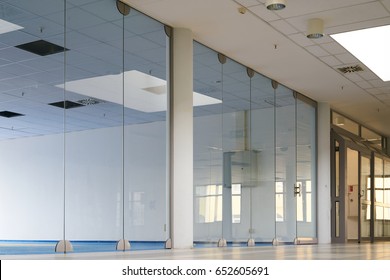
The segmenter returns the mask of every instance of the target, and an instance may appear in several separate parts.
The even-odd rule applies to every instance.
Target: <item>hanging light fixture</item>
[[[265,4],[267,8],[267,9],[272,10],[281,10],[285,8],[286,6],[286,1],[284,0],[267,0]]]
[[[320,38],[324,36],[324,29],[323,20],[318,18],[313,18],[315,19],[309,19],[308,22],[307,34],[307,38],[312,39],[316,39]]]

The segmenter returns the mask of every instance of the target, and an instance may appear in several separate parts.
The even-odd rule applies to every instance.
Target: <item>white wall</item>
[[[0,193],[0,239],[17,240],[62,240],[63,222],[63,199],[64,173],[63,134],[4,141],[0,143]],[[66,216],[66,239],[75,240],[117,240],[122,238],[122,127],[115,127],[71,133],[66,134],[65,156]],[[126,238],[133,240],[153,240],[162,241],[166,239],[164,230],[166,207],[166,180],[165,153],[166,149],[165,122],[128,126],[125,130],[125,210],[127,214],[125,218]],[[140,199],[135,204],[130,201],[130,193],[138,192]],[[134,217],[138,218],[136,222],[132,222]]]

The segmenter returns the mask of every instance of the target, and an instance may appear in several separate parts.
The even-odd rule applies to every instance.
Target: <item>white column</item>
[[[171,193],[170,198],[170,230],[173,248],[191,248],[193,245],[193,39],[191,30],[180,28],[173,28],[170,42],[171,42],[170,97],[169,105],[170,119],[170,189]]]
[[[331,204],[330,183],[331,185],[330,166],[331,162],[330,157],[330,106],[326,103],[318,103],[318,179],[318,199],[317,197],[318,205],[318,239],[319,243],[331,243],[331,223],[330,208]]]

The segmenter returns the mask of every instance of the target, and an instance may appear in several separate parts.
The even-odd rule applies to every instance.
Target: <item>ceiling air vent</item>
[[[92,98],[84,98],[86,99],[78,100],[77,103],[78,103],[85,106],[94,105],[101,104],[99,103],[104,103],[104,101]]]
[[[357,65],[353,66],[350,66],[338,68],[339,71],[345,74],[350,73],[360,72],[364,70],[363,69],[361,66]]]

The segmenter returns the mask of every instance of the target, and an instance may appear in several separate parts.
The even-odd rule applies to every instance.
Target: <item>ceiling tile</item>
[[[304,47],[314,45],[313,41],[308,39],[303,33],[299,33],[295,34],[289,35],[289,38],[297,44]]]
[[[262,4],[259,1],[255,0],[238,0],[235,2],[237,2],[243,6],[248,7],[258,5]]]
[[[369,82],[365,81],[359,81],[355,83],[360,87],[364,89],[368,89],[373,87]]]
[[[279,20],[280,18],[277,14],[268,10],[267,9],[264,5],[259,5],[251,7],[248,9],[254,14],[267,22],[275,20]]]
[[[356,73],[348,73],[344,75],[345,77],[354,82],[364,81],[363,80],[361,76],[360,76]]]
[[[284,20],[275,20],[277,21],[272,21],[270,22],[271,26],[272,26],[277,30],[282,33],[286,35],[297,33],[297,30],[287,22]]]
[[[370,2],[359,5],[346,6],[344,2],[345,1],[338,1],[341,5],[345,5],[344,7],[340,8],[335,8],[328,10],[318,10],[318,12],[305,14],[307,13],[302,12],[299,16],[288,18],[286,19],[289,23],[299,30],[305,32],[307,28],[307,23],[308,19],[313,18],[319,18],[323,19],[324,23],[325,32],[329,35],[329,28],[350,24],[358,23],[376,19],[381,18],[388,17],[389,14],[378,1],[368,1]],[[327,1],[321,1],[317,0],[317,2],[329,2]],[[315,6],[313,5],[306,5],[309,6]]]
[[[345,54],[339,54],[334,56],[338,59],[343,63],[346,64],[360,64],[360,62],[352,55],[348,53],[343,53]]]
[[[319,58],[321,59],[321,60],[327,64],[332,67],[342,64],[341,61],[336,58],[337,57],[331,56],[324,56]]]
[[[319,46],[307,46],[309,47],[305,47],[305,49],[314,55],[319,57],[324,56],[329,56],[329,53],[323,49]]]
[[[374,86],[374,87],[381,88],[386,88],[384,87],[389,86],[390,82],[385,82],[380,79],[374,79],[376,80],[371,80],[368,82]]]
[[[359,75],[364,79],[367,81],[374,80],[378,79],[378,76],[374,74],[371,70],[367,69],[365,65],[363,66],[364,70],[363,72],[359,72]]]
[[[321,47],[327,51],[331,54],[333,54],[333,55],[345,53],[346,51],[341,45],[336,42],[330,42],[332,43],[327,43],[321,44]]]

